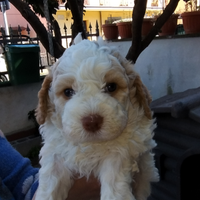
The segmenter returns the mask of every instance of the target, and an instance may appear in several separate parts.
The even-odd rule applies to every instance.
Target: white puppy
[[[44,142],[40,155],[41,157],[41,168],[39,172],[39,185],[36,197],[36,200],[65,200],[73,183],[73,174],[79,174],[88,177],[92,174],[100,180],[101,186],[101,200],[146,200],[150,193],[150,182],[158,180],[158,174],[154,164],[153,154],[151,152],[152,148],[156,145],[153,138],[154,121],[149,107],[150,99],[148,92],[141,82],[140,78],[137,73],[133,71],[133,65],[120,55],[116,49],[103,45],[102,42],[93,42],[84,40],[72,46],[64,52],[63,56],[56,62],[45,79],[39,94],[39,104],[37,110],[37,119],[41,125],[41,132]],[[134,182],[134,188],[130,187],[132,182]]]

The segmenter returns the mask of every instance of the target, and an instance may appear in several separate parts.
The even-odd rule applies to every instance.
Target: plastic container
[[[7,69],[9,74],[11,84],[14,85],[37,82],[40,80],[39,65],[39,52],[40,50],[39,45],[35,44],[9,44],[5,46],[5,57],[7,65]]]

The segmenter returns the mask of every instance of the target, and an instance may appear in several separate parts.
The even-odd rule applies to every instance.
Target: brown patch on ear
[[[135,95],[136,98],[140,106],[143,107],[145,115],[148,119],[152,119],[152,114],[149,104],[150,106],[150,104],[152,100],[151,96],[150,96],[149,92],[145,86],[143,84],[139,76],[140,75],[136,75],[136,77],[134,81],[133,86],[134,87],[136,88]]]
[[[147,89],[143,84],[139,76],[136,72],[133,71],[133,64],[129,61],[123,57],[122,57],[118,51],[113,51],[112,54],[115,58],[116,57],[124,68],[126,72],[126,74],[129,80],[130,94],[131,103],[134,104],[136,100],[139,104],[139,106],[143,108],[144,110],[145,115],[148,119],[152,119],[152,113],[150,108],[150,104],[152,100],[150,95]]]
[[[36,111],[36,119],[37,121],[40,125],[44,123],[47,115],[48,105],[48,93],[50,86],[51,81],[52,83],[52,77],[48,75],[49,76],[46,76],[43,82],[42,87],[39,92],[38,95],[39,100],[38,105]]]

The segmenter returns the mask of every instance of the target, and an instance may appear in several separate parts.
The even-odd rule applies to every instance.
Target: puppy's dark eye
[[[105,92],[110,92],[108,93],[114,92],[117,88],[117,84],[115,83],[108,83],[105,88]]]
[[[64,90],[64,92],[65,96],[69,97],[69,98],[73,96],[75,93],[75,92],[72,88],[68,88]]]

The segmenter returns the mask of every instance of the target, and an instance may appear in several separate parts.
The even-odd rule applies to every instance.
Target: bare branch
[[[48,34],[46,29],[39,19],[35,14],[30,8],[29,5],[24,2],[20,0],[9,0],[16,8],[21,14],[29,23],[35,31],[37,34],[41,42],[47,51],[49,52],[49,46],[48,37],[47,33]],[[56,58],[59,58],[63,53],[65,49],[65,48],[60,45],[59,42],[58,42],[53,38],[54,53]]]
[[[56,18],[53,18],[52,23],[53,28],[55,36],[55,40],[61,45],[62,45],[61,33],[60,28],[58,22],[54,19]]]
[[[169,4],[167,6],[160,17],[156,20],[155,24],[149,33],[144,39],[142,42],[141,37],[141,26],[139,26],[139,24],[140,22],[142,26],[142,21],[140,20],[143,20],[142,14],[136,13],[139,12],[144,12],[144,8],[145,0],[137,0],[135,3],[135,5],[133,15],[133,29],[139,29],[134,31],[133,34],[132,43],[130,48],[126,57],[127,59],[132,61],[135,63],[140,54],[152,41],[158,33],[161,28],[171,15],[172,15],[176,8],[178,4],[179,0],[170,0]],[[138,35],[139,33],[140,31],[140,36]]]
[[[148,35],[144,39],[142,43],[140,52],[142,52],[151,42],[158,33],[164,24],[169,18],[172,15],[176,8],[178,4],[179,0],[170,0],[169,4],[168,4],[160,17],[156,20],[155,24]]]

